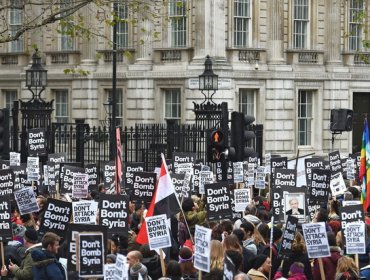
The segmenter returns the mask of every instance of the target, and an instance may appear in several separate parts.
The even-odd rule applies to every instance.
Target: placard
[[[321,223],[302,224],[303,233],[308,254],[309,258],[313,258],[330,257],[330,248],[328,242],[325,224],[324,222],[319,222]]]
[[[43,218],[43,222],[40,226],[39,232],[39,236],[42,237],[46,232],[51,231],[64,238],[68,229],[68,228],[72,213],[72,204],[69,202],[48,198]]]
[[[27,130],[27,134],[28,154],[31,156],[37,156],[46,154],[46,140],[45,129],[41,128],[35,128],[33,129],[29,129]]]
[[[104,267],[104,280],[114,280],[114,276],[116,264],[114,263],[110,264],[105,264]]]
[[[233,165],[234,183],[240,183],[244,182],[244,176],[243,167],[243,163],[241,162],[233,162]]]
[[[142,203],[146,204],[147,208],[149,208],[149,205],[152,199],[154,192],[156,180],[156,175],[155,173],[145,172],[134,172],[134,182],[131,194],[131,201],[135,203]]]
[[[56,165],[58,165],[54,162],[47,162],[46,168],[47,166],[48,180],[48,190],[50,194],[54,194],[57,193],[56,185],[57,181],[56,173],[57,175],[56,169]],[[59,175],[59,170],[58,173]]]
[[[175,192],[179,200],[181,201],[182,196],[183,198],[183,194],[185,175],[190,173],[182,173],[180,174],[171,174],[171,180],[175,190]]]
[[[135,162],[137,163],[126,163],[124,167],[124,172],[125,180],[124,178],[126,194],[127,193],[130,194],[133,187],[134,181],[134,172],[143,172],[144,170],[144,163],[140,162]]]
[[[280,157],[272,157],[270,161],[271,163],[271,173],[275,173],[275,168],[282,169],[286,169],[288,165],[287,157],[282,157],[278,156]]]
[[[60,176],[62,176],[61,185],[59,190],[61,194],[72,194],[73,190],[73,179],[76,174],[83,174],[84,172],[84,168],[63,163],[61,165],[61,169]]]
[[[339,151],[335,151],[328,154],[329,158],[330,169],[333,175],[334,174],[341,173],[341,175],[343,171],[342,168],[341,160]]]
[[[311,201],[327,202],[330,191],[330,186],[331,172],[330,170],[318,169],[312,169],[311,172],[311,185],[309,189],[310,190],[310,194],[309,196]]]
[[[48,154],[48,161],[51,162],[55,163],[55,178],[56,182],[61,184],[60,172],[61,168],[60,163],[62,163],[66,162],[66,153],[55,153],[51,154]]]
[[[194,244],[195,251],[194,252],[194,266],[195,268],[205,272],[210,272],[210,265],[211,261],[210,257],[211,243],[211,238],[212,230],[199,225],[195,225]]]
[[[200,171],[200,177],[199,190],[199,194],[205,194],[204,186],[205,184],[209,184],[213,183],[213,172],[211,171]]]
[[[232,219],[232,213],[231,204],[230,193],[227,182],[219,182],[221,183],[205,184],[206,204],[207,212],[209,221],[215,220],[228,219]]]
[[[37,157],[27,157],[27,177],[29,181],[38,181],[39,177],[40,170],[39,165],[39,158]]]
[[[306,211],[305,202],[305,193],[285,193],[283,194],[284,202],[284,214],[285,212],[284,220],[286,221],[289,216],[293,216],[297,218],[301,224],[305,222],[305,209]]]
[[[88,174],[84,173],[75,173],[73,174],[72,185],[73,183],[72,192],[72,197],[77,198],[87,198],[88,196],[89,185],[88,182]]]
[[[113,195],[99,194],[99,224],[103,226],[108,226],[108,238],[115,234],[122,234],[127,236],[128,230],[128,200],[127,196],[117,195]]]
[[[265,178],[266,176],[265,171],[265,167],[263,166],[258,166],[256,172],[256,179],[255,188],[258,189],[265,189]]]
[[[10,196],[8,195],[1,195],[0,198],[0,241],[5,242],[10,241],[13,239],[13,235],[11,217],[11,207]]]
[[[312,174],[312,170],[315,169],[325,169],[323,160],[320,158],[305,158],[304,162],[305,164],[305,168],[306,180],[307,186],[311,187]]]
[[[79,277],[86,278],[100,277],[104,276],[104,254],[105,256],[104,247],[104,242],[103,233],[90,233],[80,233],[78,246],[79,250],[78,259],[78,265]]]
[[[332,194],[333,198],[334,197],[344,194],[347,189],[343,178],[342,173],[338,173],[334,174],[332,172],[331,176],[330,187]]]
[[[115,161],[110,161],[108,162],[104,162],[103,167],[103,178],[104,186],[106,194],[114,194],[115,192]]]
[[[16,166],[20,166],[21,162],[21,154],[16,152],[10,152],[10,165],[11,167]]]
[[[14,192],[14,196],[17,203],[20,214],[23,215],[28,214],[33,212],[37,212],[39,211],[39,207],[37,203],[36,197],[32,187],[28,187]]]
[[[345,231],[347,223],[352,222],[364,222],[365,218],[363,210],[363,206],[362,204],[358,204],[356,205],[349,205],[340,207],[339,209],[341,221],[341,227],[343,235],[343,239],[345,242],[346,235],[346,231]]]
[[[350,222],[346,224],[345,233],[346,254],[350,255],[355,254],[365,254],[366,252],[366,240],[365,227],[365,223],[361,221],[362,222]]]
[[[2,169],[4,170],[0,170],[0,196],[7,195],[12,195],[14,191],[14,174],[13,170],[9,169]]]
[[[97,165],[95,164],[87,164],[85,167],[85,173],[88,174],[88,187],[90,192],[94,190],[98,191],[98,186],[99,182],[98,181],[98,172]]]
[[[121,254],[117,254],[115,266],[114,280],[128,280],[128,268],[126,264],[127,262],[127,258],[123,255]]]
[[[167,218],[166,214],[161,214],[163,215],[158,215],[145,218],[148,237],[149,242],[150,250],[157,250],[159,249],[171,247],[171,239],[168,225],[167,224]]]
[[[287,217],[287,220],[285,228],[283,235],[279,253],[283,256],[289,255],[292,251],[292,245],[294,238],[295,240],[295,235],[298,224],[298,218],[291,215]]]
[[[251,200],[251,189],[249,188],[245,189],[234,189],[234,198],[235,208],[235,212],[244,212],[248,204],[250,204]]]
[[[195,193],[199,193],[200,177],[200,173],[202,168],[202,164],[194,164],[192,179],[192,187],[193,185],[192,191]]]
[[[183,173],[193,173],[193,169],[196,157],[196,154],[194,153],[174,152],[173,155],[173,165],[174,173],[178,173],[176,174]]]
[[[80,201],[72,202],[73,216],[73,222],[76,224],[96,224],[96,217],[98,206],[98,202],[91,200],[87,201]]]
[[[13,170],[14,176],[14,191],[21,189],[23,186],[24,182],[21,182],[21,175],[25,178],[27,177],[27,173],[26,168],[27,168],[26,163],[22,163],[18,166],[11,166],[11,168],[9,169]]]

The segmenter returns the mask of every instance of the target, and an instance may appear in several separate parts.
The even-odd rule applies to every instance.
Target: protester
[[[166,269],[166,277],[170,278],[172,280],[183,280],[182,275],[182,273],[181,268],[179,263],[173,260],[172,260],[168,262]]]
[[[244,221],[240,226],[240,228],[244,231],[243,246],[245,248],[250,252],[254,255],[253,256],[257,255],[257,249],[254,239],[255,226],[251,223],[247,221]]]
[[[218,269],[223,271],[224,265],[224,256],[222,244],[219,240],[211,240],[211,247],[210,251],[211,265],[210,264],[211,270],[213,270]]]
[[[138,203],[136,203],[135,206],[134,211],[130,216],[130,229],[133,231],[137,234],[139,231],[143,217],[143,213],[144,209],[142,205]]]
[[[118,254],[116,253],[122,254],[125,256],[127,255],[128,251],[128,238],[122,235],[116,234],[112,236],[110,244],[111,246],[111,253],[114,254]]]
[[[328,223],[329,218],[327,209],[321,208],[316,212],[314,219],[313,220],[314,223],[323,222],[325,223],[326,230],[327,232],[331,232],[332,230],[329,224]]]
[[[106,264],[114,264],[116,261],[116,255],[114,254],[108,254],[106,258]]]
[[[211,268],[210,273],[204,273],[203,280],[224,280],[223,275],[224,275],[224,271],[220,269],[212,269]]]
[[[228,258],[229,258],[234,266],[235,273],[240,273],[245,271],[242,271],[243,265],[243,255],[239,252],[235,250],[228,250],[226,251],[225,252],[225,259]]]
[[[40,249],[42,247],[42,243],[38,243],[38,233],[33,229],[27,229],[24,236],[24,244],[27,249],[26,249],[25,253],[25,257],[21,263],[20,267],[19,265],[19,268],[17,264],[10,263],[8,267],[14,277],[13,279],[24,280],[33,279],[32,270],[32,268],[35,263],[31,255],[32,251],[36,249]]]
[[[307,277],[304,272],[304,264],[300,262],[295,262],[290,266],[289,271],[289,273],[287,277],[288,280],[306,280],[313,279]],[[274,276],[274,280],[282,279],[281,278],[281,277],[285,277],[287,276],[283,276],[281,269],[279,269]]]
[[[148,271],[148,275],[153,279],[158,279],[162,274],[160,262],[160,259],[158,255],[154,250],[150,250],[150,248],[149,244],[141,245],[141,246],[139,250],[141,253],[143,257],[141,263],[147,267]]]
[[[328,210],[329,210],[328,214],[328,218],[330,221],[333,220],[340,220],[339,211],[339,202],[337,200],[331,199],[333,200],[329,200],[328,205]]]
[[[328,243],[330,247],[330,257],[323,257],[322,260],[324,268],[324,272],[326,279],[327,280],[333,280],[335,279],[335,275],[336,273],[338,260],[342,257],[341,255],[341,251],[340,247],[338,247],[336,243],[336,239],[333,232],[328,232],[327,235],[328,239]],[[314,260],[313,273],[313,279],[316,280],[320,280],[321,278],[319,264],[318,258]]]
[[[198,274],[197,269],[194,268],[193,261],[193,255],[192,251],[188,248],[184,247],[180,249],[179,255],[179,259],[180,267],[182,272],[182,276],[184,280],[194,280],[198,279]]]
[[[143,259],[142,254],[138,251],[132,251],[127,254],[127,260],[129,272],[128,270],[128,279],[131,280],[138,280],[139,278],[139,273],[143,279],[143,280],[147,280],[148,278],[148,271],[146,266],[141,263],[142,259]]]
[[[185,217],[189,227],[204,223],[205,219],[206,219],[207,213],[204,209],[203,211],[204,206],[202,201],[198,202],[200,203],[199,207],[196,203],[195,204],[192,198],[186,198],[182,203],[182,208],[185,214]]]
[[[359,279],[359,271],[353,259],[349,257],[345,256],[343,256],[337,261],[337,266],[335,278],[336,280],[340,280],[344,279],[353,280]]]
[[[66,273],[61,263],[57,260],[56,256],[58,252],[59,247],[60,237],[54,233],[50,232],[46,232],[41,241],[42,245],[42,249],[34,249],[31,254],[34,264],[32,269],[33,279],[44,280],[62,280],[66,279]]]
[[[243,273],[238,273],[238,274],[234,276],[234,280],[250,280],[249,276],[247,274]]]
[[[281,263],[281,259],[279,256],[278,249],[280,245],[282,238],[283,233],[281,229],[275,226],[269,230],[269,235],[271,235],[271,230],[273,231],[272,234],[273,241],[271,245],[270,244],[266,245],[265,249],[263,250],[263,254],[269,257],[272,256],[271,263],[272,267],[271,268],[271,275],[274,275],[278,269]]]
[[[252,267],[253,268],[249,270],[247,274],[251,280],[265,280],[269,279],[268,277],[271,270],[271,261],[269,257],[265,255],[261,254],[256,256],[250,261]]]

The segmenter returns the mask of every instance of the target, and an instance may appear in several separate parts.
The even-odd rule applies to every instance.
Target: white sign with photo
[[[332,194],[332,196],[336,196],[344,194],[346,190],[347,189],[343,178],[342,173],[337,173],[331,176],[330,187]]]

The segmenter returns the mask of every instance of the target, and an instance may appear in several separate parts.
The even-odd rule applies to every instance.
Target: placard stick
[[[359,258],[358,254],[355,254],[355,263],[357,267],[358,269],[359,267]]]
[[[0,242],[1,244],[1,254],[2,264],[5,265],[5,262],[4,249],[3,241]]]
[[[273,240],[273,236],[274,220],[274,216],[271,217],[271,222],[270,239],[270,251],[269,256],[271,262],[272,260],[272,250]],[[271,280],[273,275],[271,274],[271,270],[270,268],[269,275],[269,280]]]
[[[199,271],[198,274],[198,280],[202,280],[202,271],[201,270],[197,270]]]
[[[32,225],[35,230],[38,230],[36,228],[36,224],[33,213],[30,213]],[[32,188],[33,190],[34,188],[34,182],[33,180],[31,184]]]
[[[322,258],[318,258],[319,266],[320,270],[321,280],[326,280],[324,270]]]
[[[162,275],[164,278],[166,274],[165,261],[164,263],[163,249],[159,249],[160,253],[160,259],[161,265]]]

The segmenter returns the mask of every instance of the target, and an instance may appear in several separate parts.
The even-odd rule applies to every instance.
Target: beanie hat
[[[266,255],[260,254],[261,255],[257,255],[253,258],[252,258],[250,262],[253,269],[257,269],[261,267],[264,263],[268,257]]]
[[[12,226],[13,234],[15,237],[19,237],[23,238],[26,231],[26,227],[23,226],[18,224],[13,223]]]
[[[184,199],[184,200],[182,204],[182,208],[184,212],[191,211],[192,211],[193,206],[194,208],[194,203],[192,199],[191,198],[188,198]]]
[[[138,276],[140,274],[143,278],[147,278],[146,277],[148,273],[148,271],[146,267],[146,266],[141,263],[135,263],[130,269],[130,276]]]
[[[24,234],[24,237],[27,238],[28,241],[35,244],[38,242],[38,235],[37,231],[31,228],[32,229],[27,229]]]
[[[300,273],[304,273],[304,267],[299,265],[298,263],[293,263],[290,268],[290,272],[292,275]]]

